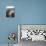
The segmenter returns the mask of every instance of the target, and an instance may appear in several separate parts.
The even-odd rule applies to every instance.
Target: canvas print
[[[6,9],[6,17],[15,17],[15,7],[13,6],[7,6]]]

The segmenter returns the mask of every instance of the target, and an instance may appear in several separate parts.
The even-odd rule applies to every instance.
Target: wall
[[[6,0],[0,0],[0,44],[3,43],[8,43],[8,41],[7,37],[9,33],[9,32],[13,31],[11,32],[16,32],[16,35],[18,31],[17,30],[17,24],[46,24],[46,0],[10,0],[12,1]],[[6,6],[8,5],[13,5],[17,8],[15,8],[16,13],[15,11],[16,15],[15,18],[7,18],[5,17],[6,13],[5,14],[6,10]],[[17,43],[17,40],[16,41]]]
[[[16,15],[20,16],[19,17],[20,22],[18,23],[25,24],[46,24],[46,0],[17,0],[16,3]]]
[[[6,44],[9,42],[8,38],[8,34],[11,32],[16,32],[16,36],[17,34],[17,28],[16,30],[17,26],[17,16],[13,18],[7,18],[6,15],[6,6],[11,5],[17,7],[15,6],[16,4],[16,0],[14,3],[14,0],[8,1],[10,0],[0,0],[0,44],[5,44],[6,42]],[[17,43],[17,41],[18,43],[17,38],[15,42]]]

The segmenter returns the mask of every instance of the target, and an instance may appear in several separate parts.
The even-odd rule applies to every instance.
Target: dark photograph
[[[13,6],[7,6],[6,9],[6,17],[15,17],[15,7]]]

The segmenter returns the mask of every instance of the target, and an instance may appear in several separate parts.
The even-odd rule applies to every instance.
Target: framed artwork
[[[13,6],[7,6],[6,9],[6,17],[15,17],[15,7]]]
[[[40,25],[34,24],[36,25],[31,24],[33,25],[29,24],[22,24],[18,25],[18,35],[19,33],[18,38],[20,39],[19,42],[22,40],[26,40],[37,41],[46,41],[46,25]]]

